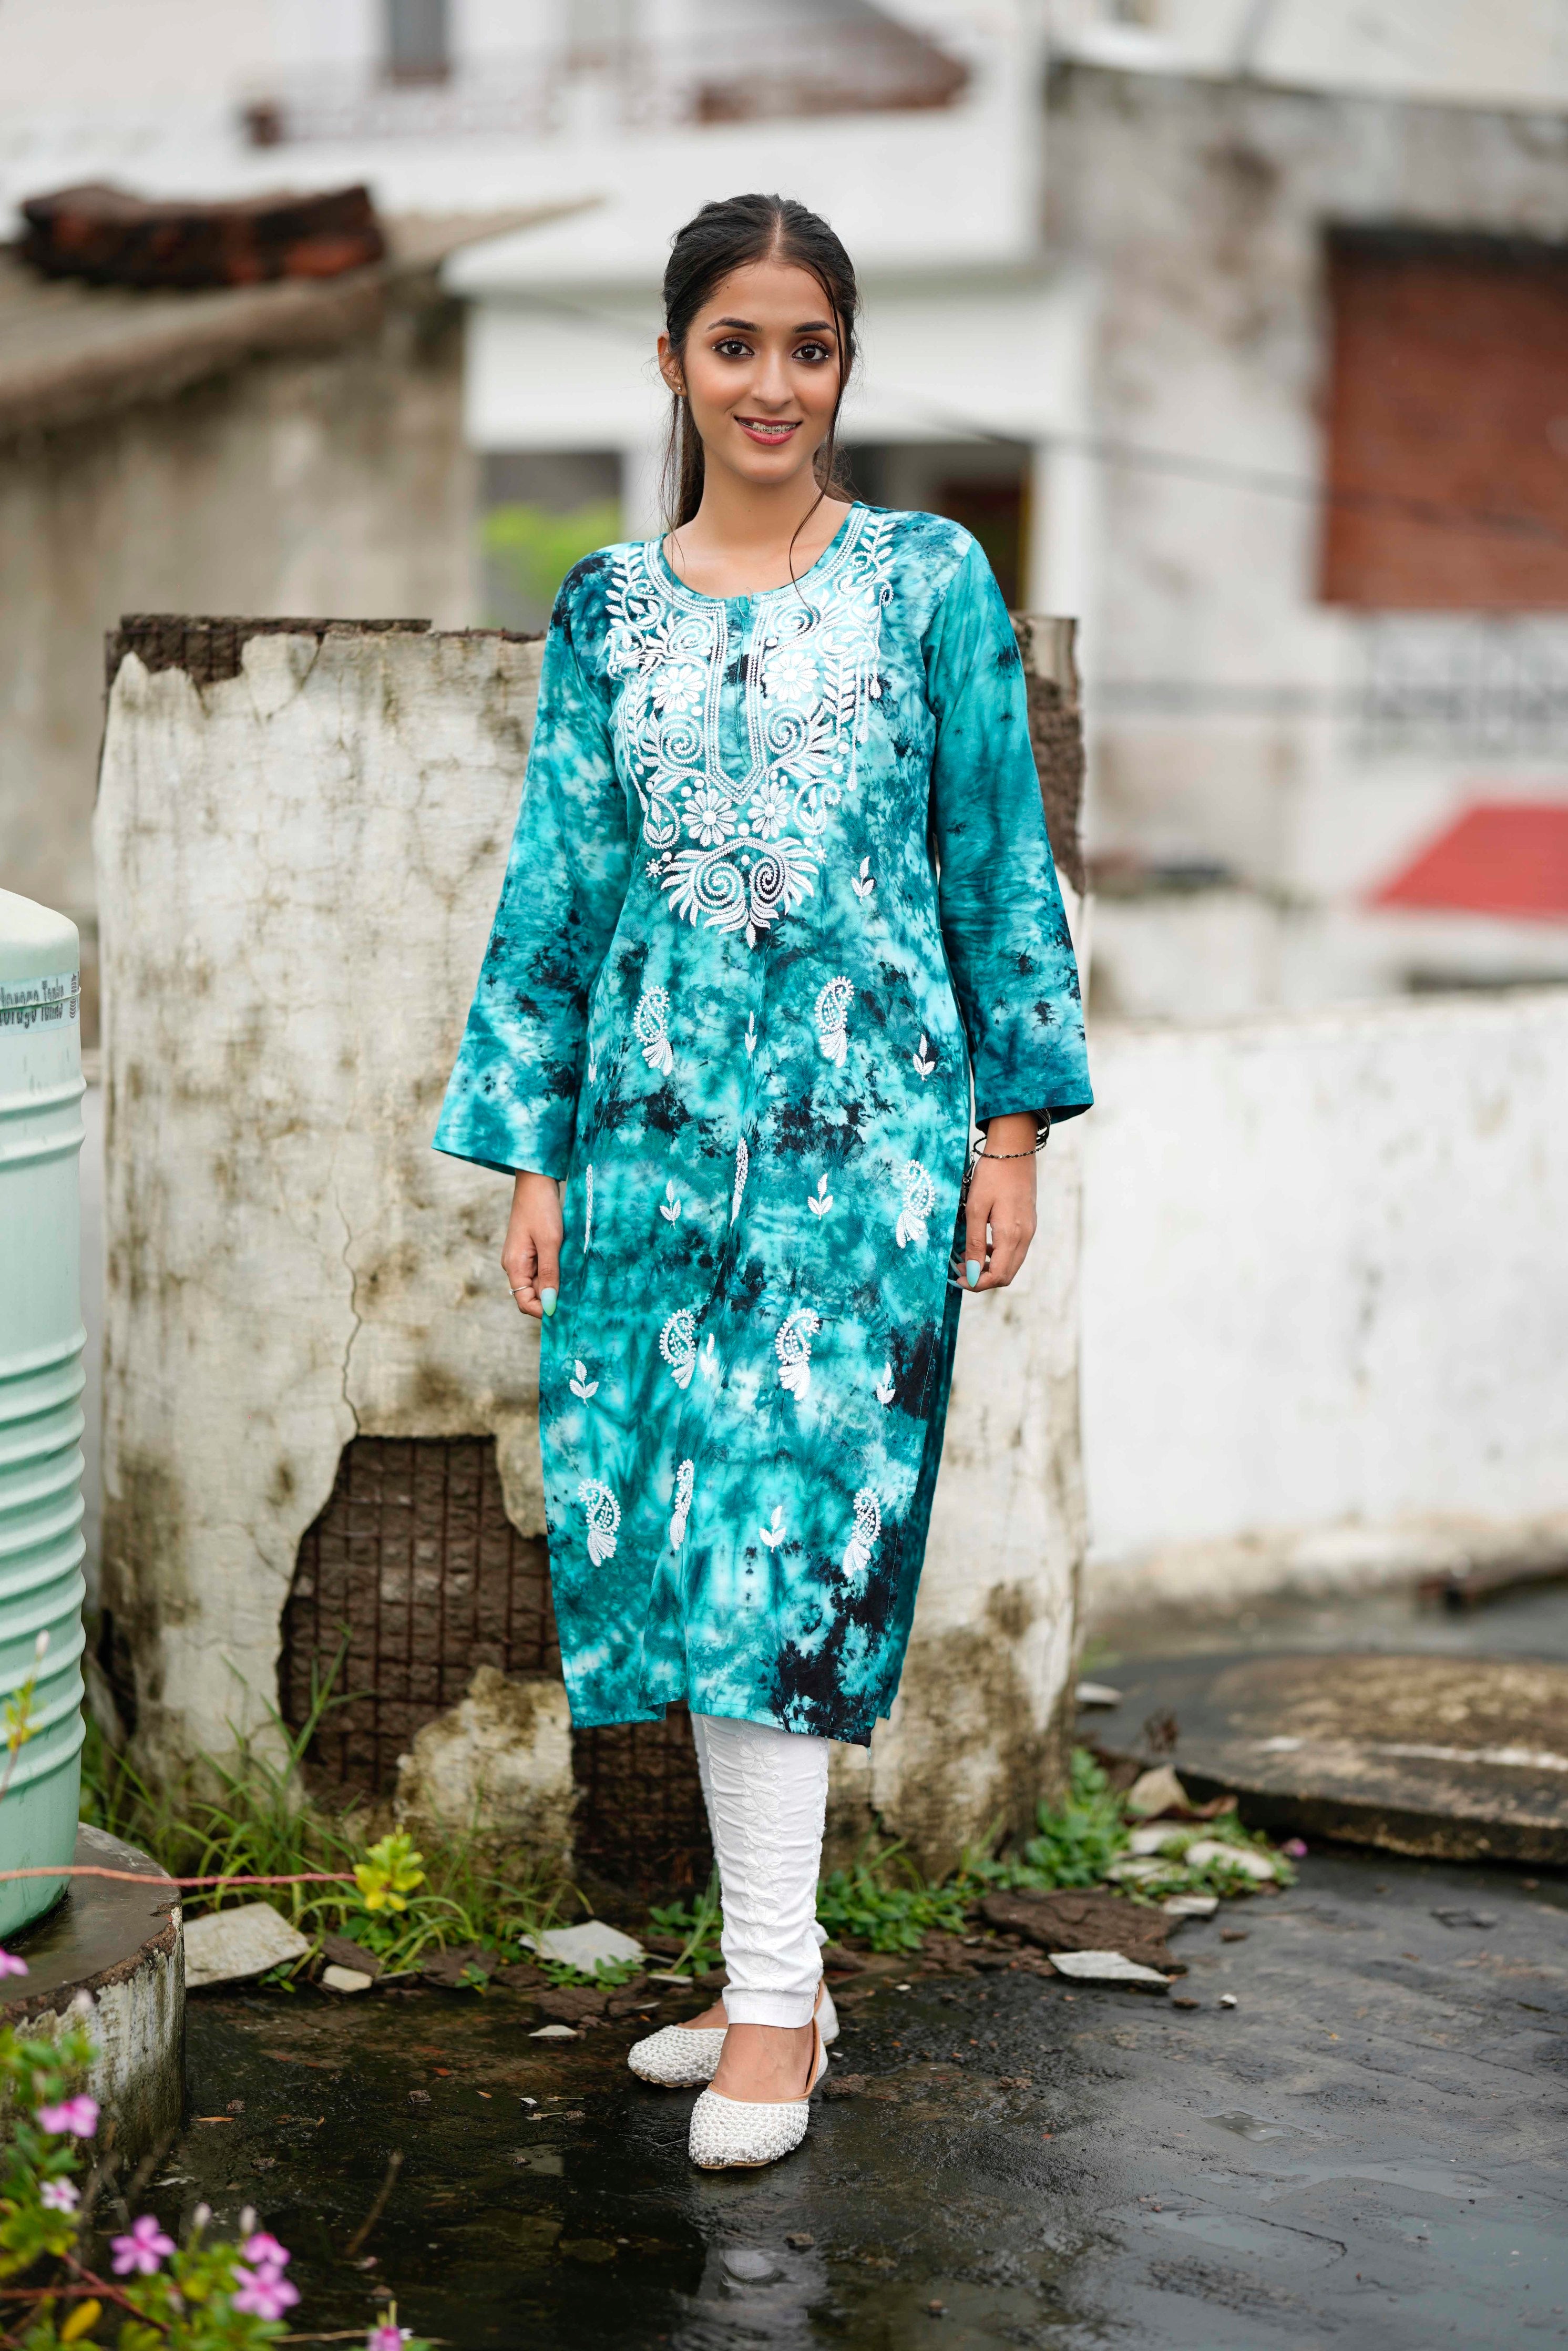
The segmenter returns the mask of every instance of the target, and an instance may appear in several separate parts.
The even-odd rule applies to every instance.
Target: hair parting
[[[749,193],[707,204],[674,235],[663,285],[665,333],[677,360],[683,360],[690,326],[714,288],[735,270],[769,258],[807,270],[821,286],[837,331],[840,357],[838,391],[828,434],[814,459],[819,495],[791,538],[789,558],[792,577],[794,538],[826,494],[848,488],[837,438],[840,413],[856,357],[855,327],[861,302],[853,267],[840,239],[823,218],[794,200],[775,194]],[[663,473],[664,528],[668,535],[695,517],[704,487],[704,453],[687,396],[674,392]]]

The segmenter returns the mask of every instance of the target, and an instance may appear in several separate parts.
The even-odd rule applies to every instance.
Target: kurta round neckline
[[[713,596],[687,586],[674,570],[664,552],[665,533],[644,543],[664,586],[680,601],[695,607],[716,607],[730,610],[765,603],[776,597],[789,594],[831,576],[848,553],[869,509],[856,499],[832,538],[813,563],[795,579],[774,587],[728,597]]]

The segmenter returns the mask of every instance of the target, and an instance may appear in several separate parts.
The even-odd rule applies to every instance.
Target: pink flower
[[[0,1981],[12,1976],[24,1977],[28,1973],[27,1964],[22,1959],[0,1949]]]
[[[1297,1860],[1306,1857],[1309,1849],[1305,1842],[1299,1838],[1293,1838],[1286,1841],[1281,1849],[1288,1857]]]
[[[162,2230],[156,2219],[150,2215],[144,2215],[135,2220],[130,2233],[112,2240],[113,2271],[116,2275],[126,2275],[135,2273],[150,2276],[157,2271],[162,2259],[175,2251],[174,2243]]]
[[[411,2338],[413,2329],[400,2328],[397,2325],[389,2323],[373,2327],[368,2335],[366,2351],[402,2351],[402,2345]]]
[[[99,2109],[98,2101],[82,2093],[52,2106],[39,2107],[36,2118],[40,2128],[47,2132],[87,2138],[92,2137],[98,2126]]]
[[[272,2262],[262,2262],[254,2272],[237,2265],[235,2271],[236,2290],[233,2296],[233,2309],[267,2320],[279,2318],[300,2299],[298,2292]]]
[[[62,2212],[72,2211],[79,2201],[79,2190],[69,2179],[46,2179],[39,2188],[40,2201],[46,2209]]]
[[[248,2236],[242,2248],[245,2259],[251,2263],[271,2265],[280,2268],[287,2264],[291,2257],[289,2251],[282,2246],[275,2237],[264,2231]]]

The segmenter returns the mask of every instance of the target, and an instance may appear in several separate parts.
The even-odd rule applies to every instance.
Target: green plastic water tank
[[[0,1775],[11,1774],[0,1808],[0,1869],[69,1864],[76,1843],[82,1739],[82,1413],[84,1331],[80,1312],[78,1157],[83,1136],[78,1010],[80,944],[73,923],[28,900],[0,890],[0,1703],[9,1702],[36,1670],[32,1736],[13,1760],[0,1750]],[[48,1907],[67,1881],[47,1878],[0,1880],[0,1940]]]

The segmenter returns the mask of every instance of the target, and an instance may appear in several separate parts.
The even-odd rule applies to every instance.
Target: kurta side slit
[[[943,518],[854,507],[825,554],[791,587],[722,601],[686,590],[653,541],[610,548],[579,564],[560,590],[546,646],[537,727],[501,903],[434,1141],[458,1157],[565,1178],[559,1305],[540,1340],[541,1434],[552,1578],[571,1714],[580,1726],[656,1719],[669,1704],[863,1744],[896,1693],[925,1542],[961,1299],[952,1259],[971,1113],[1074,1114],[1091,1104],[1076,967],[1043,821],[1019,653],[988,563],[969,536]]]

